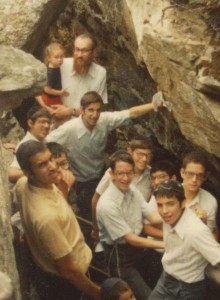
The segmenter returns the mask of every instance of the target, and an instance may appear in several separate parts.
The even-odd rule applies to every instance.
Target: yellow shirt
[[[54,265],[54,261],[69,254],[72,258],[73,262],[78,266],[83,273],[87,271],[92,257],[91,250],[86,244],[78,223],[74,214],[71,208],[63,197],[61,193],[55,185],[53,186],[53,190],[45,189],[36,187],[27,182],[27,178],[23,177],[16,183],[16,192],[20,208],[21,216],[27,241],[33,256],[37,264],[43,269],[48,272],[57,273]]]

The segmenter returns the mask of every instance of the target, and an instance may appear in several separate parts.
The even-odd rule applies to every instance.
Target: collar
[[[26,137],[30,139],[31,140],[40,141],[29,131],[26,132]]]
[[[131,185],[129,189],[129,190],[124,193],[119,190],[113,182],[110,183],[110,187],[112,198],[112,199],[116,199],[114,200],[118,202],[117,203],[121,205],[124,200],[128,198],[133,197],[133,189]]]
[[[96,65],[92,62],[88,71],[86,75],[87,76],[91,76],[89,77],[95,78],[96,76],[95,68],[94,65]],[[77,75],[82,76],[78,74],[77,74],[75,70],[75,69],[72,70],[72,74],[73,76]],[[74,64],[74,59],[73,62]]]
[[[189,210],[191,209],[185,208],[182,215],[179,220],[177,224],[173,227],[169,226],[171,225],[166,224],[168,228],[169,232],[176,232],[179,237],[183,240],[185,235],[186,220],[188,215],[191,211]]]
[[[86,127],[82,119],[82,115],[81,115],[76,119],[78,120],[76,130],[77,128],[77,136],[80,140],[81,137],[87,133],[91,133],[90,132]]]
[[[191,207],[195,205],[200,203],[200,193],[201,189],[200,188],[198,192],[191,202],[186,205],[189,207]]]

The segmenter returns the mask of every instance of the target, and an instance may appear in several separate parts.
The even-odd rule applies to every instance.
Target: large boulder
[[[0,77],[0,112],[13,108],[20,105],[23,99],[33,96],[42,92],[42,87],[46,84],[46,69],[45,65],[38,60],[33,57],[32,55],[11,46],[0,45],[0,58],[1,62]]]

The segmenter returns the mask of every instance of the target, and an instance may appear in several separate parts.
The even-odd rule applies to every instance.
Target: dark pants
[[[92,221],[92,210],[91,201],[93,196],[95,192],[95,190],[100,180],[100,178],[98,178],[93,180],[85,182],[76,182],[76,193],[77,205],[79,209],[79,213],[81,217],[85,219],[87,221]],[[91,236],[91,225],[87,224],[86,222],[80,221],[79,223],[87,244],[92,248],[93,244]]]
[[[39,268],[37,266],[36,268],[34,282],[37,293],[39,296],[41,300],[77,300],[81,299],[82,293],[69,282],[65,279],[59,276],[49,273],[45,272]]]
[[[139,267],[143,265],[146,267],[145,263],[145,259],[146,251],[142,249],[135,248],[127,244],[123,245],[116,245],[112,246],[109,245],[105,245],[105,253],[106,263],[108,267],[108,270],[111,276],[116,277],[120,277],[128,283],[132,290],[137,300],[146,300],[150,294],[151,290],[146,283],[141,270],[144,269]]]
[[[147,283],[150,287],[152,289],[155,287],[160,277],[162,272],[163,272],[163,268],[161,260],[162,258],[162,253],[155,251],[157,250],[151,249],[146,249],[146,257],[145,261],[146,265],[143,265],[143,269],[144,277]]]
[[[176,279],[171,276],[165,272],[163,272],[155,288],[151,294],[149,298],[149,300],[202,300],[205,298],[206,290],[206,284],[205,280],[193,283],[187,283]]]

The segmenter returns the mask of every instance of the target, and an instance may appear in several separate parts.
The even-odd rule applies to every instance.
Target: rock
[[[0,58],[1,62],[0,77],[0,113],[4,110],[10,109],[20,105],[22,100],[25,98],[32,97],[40,93],[41,93],[43,87],[46,83],[46,66],[36,59],[30,54],[24,52],[11,46],[0,45]]]
[[[31,53],[34,53],[41,49],[41,45],[48,37],[48,30],[51,23],[55,21],[59,14],[63,11],[65,7],[69,0],[37,0],[28,0],[30,1],[22,0],[1,0],[0,13],[0,44],[10,45],[17,48],[21,48]]]

